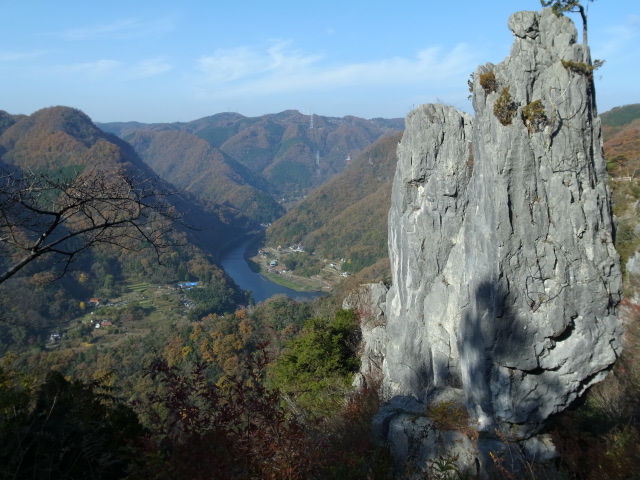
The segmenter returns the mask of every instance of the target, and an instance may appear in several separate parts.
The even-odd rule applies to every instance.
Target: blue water
[[[248,239],[243,241],[236,246],[226,252],[221,258],[220,262],[222,267],[225,271],[235,282],[238,286],[244,290],[251,290],[253,297],[256,302],[262,302],[275,295],[285,295],[295,300],[299,300],[312,299],[324,295],[324,292],[317,291],[307,292],[299,292],[275,283],[262,275],[254,272],[250,269],[245,259],[245,253],[252,239]]]

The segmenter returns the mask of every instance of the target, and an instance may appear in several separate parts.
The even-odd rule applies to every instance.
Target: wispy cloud
[[[42,56],[47,52],[42,51],[20,52],[4,52],[0,51],[0,62],[9,62],[27,60],[33,59]]]
[[[128,39],[146,36],[152,34],[160,34],[168,32],[174,29],[175,25],[173,20],[169,18],[163,18],[150,21],[143,21],[133,18],[126,18],[110,23],[93,25],[73,29],[57,34],[63,38],[72,41],[109,38],[116,39]]]
[[[250,47],[241,47],[230,49],[218,49],[213,55],[202,57],[197,61],[199,70],[203,75],[206,82],[220,85],[231,82],[246,81],[257,77],[261,78],[265,77],[288,75],[310,67],[322,58],[318,55],[306,55],[294,49],[289,48],[290,42],[278,42],[263,51]]]
[[[152,77],[169,71],[173,69],[173,65],[163,58],[156,58],[144,60],[130,68],[127,74],[129,77],[139,79]]]
[[[75,78],[96,80],[105,79],[115,82],[124,80],[141,79],[145,79],[162,74],[174,68],[165,58],[154,58],[152,59],[146,59],[133,64],[127,64],[120,61],[109,59],[103,59],[90,62],[67,64],[60,64],[52,68],[50,72],[64,78],[71,76]]]
[[[66,76],[73,75],[74,77],[83,76],[93,79],[101,78],[114,73],[121,65],[121,63],[115,60],[102,59],[97,61],[80,63],[60,65],[55,66],[53,69],[55,73]]]
[[[246,47],[216,51],[213,55],[200,58],[197,63],[200,76],[196,86],[214,96],[276,93],[297,91],[328,90],[334,88],[375,86],[388,87],[429,83],[434,86],[445,86],[462,74],[468,74],[478,63],[480,52],[473,52],[466,44],[459,44],[448,51],[438,46],[429,47],[417,52],[414,56],[385,58],[369,62],[360,62],[348,64],[331,64],[326,55],[304,53],[291,47],[289,42],[278,42],[265,49]]]
[[[602,40],[594,42],[593,51],[599,58],[608,58],[620,53],[625,53],[629,51],[637,51],[638,36],[640,38],[640,15],[632,14],[627,17],[625,23],[608,28],[605,32],[605,36]]]

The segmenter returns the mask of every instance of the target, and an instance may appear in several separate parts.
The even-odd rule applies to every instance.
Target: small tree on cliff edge
[[[587,28],[587,17],[585,9],[578,1],[572,0],[540,0],[543,7],[547,7],[551,6],[554,12],[558,15],[560,15],[566,12],[577,12],[581,15],[583,23],[583,44],[587,45],[588,41]],[[590,2],[594,0],[586,0]]]

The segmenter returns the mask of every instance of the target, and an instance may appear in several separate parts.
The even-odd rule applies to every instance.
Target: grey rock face
[[[392,203],[389,215],[389,251],[394,282],[387,297],[387,335],[388,339],[384,369],[384,389],[386,396],[413,395],[423,401],[431,389],[461,377],[456,333],[459,313],[466,300],[461,289],[462,274],[464,267],[464,251],[461,237],[471,164],[471,116],[442,105],[423,105],[409,114],[406,119],[406,129],[398,149],[398,162],[393,186]]]
[[[362,285],[345,299],[342,308],[347,309],[353,309],[357,312],[360,323],[362,351],[360,355],[361,364],[360,371],[353,382],[357,389],[368,387],[378,388],[382,382],[382,367],[387,340],[386,333],[386,299],[388,288],[382,283]]]
[[[603,379],[620,351],[621,323],[615,314],[621,293],[620,261],[612,242],[612,215],[592,80],[588,74],[572,71],[561,62],[590,63],[588,48],[577,43],[574,23],[545,9],[541,12],[520,12],[510,16],[509,27],[515,36],[511,53],[501,64],[481,66],[474,74],[474,118],[441,105],[424,105],[409,114],[400,146],[389,220],[389,250],[394,284],[388,294],[383,390],[385,397],[412,396],[425,403],[433,390],[452,387],[463,388],[469,413],[481,433],[503,427],[519,438],[531,437],[551,414],[563,410],[589,386]],[[511,124],[504,125],[493,112],[497,101],[512,113]],[[481,85],[481,74],[494,73],[498,89]],[[540,100],[543,110],[532,113],[535,100]]]

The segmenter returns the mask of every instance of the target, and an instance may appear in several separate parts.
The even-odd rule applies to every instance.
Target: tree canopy
[[[332,320],[321,318],[312,318],[305,323],[302,335],[288,342],[286,352],[275,363],[272,369],[272,381],[277,388],[304,409],[325,414],[331,411],[343,398],[353,379],[353,373],[360,367],[360,362],[354,353],[357,347],[359,331],[355,312],[351,310],[338,310]]]

